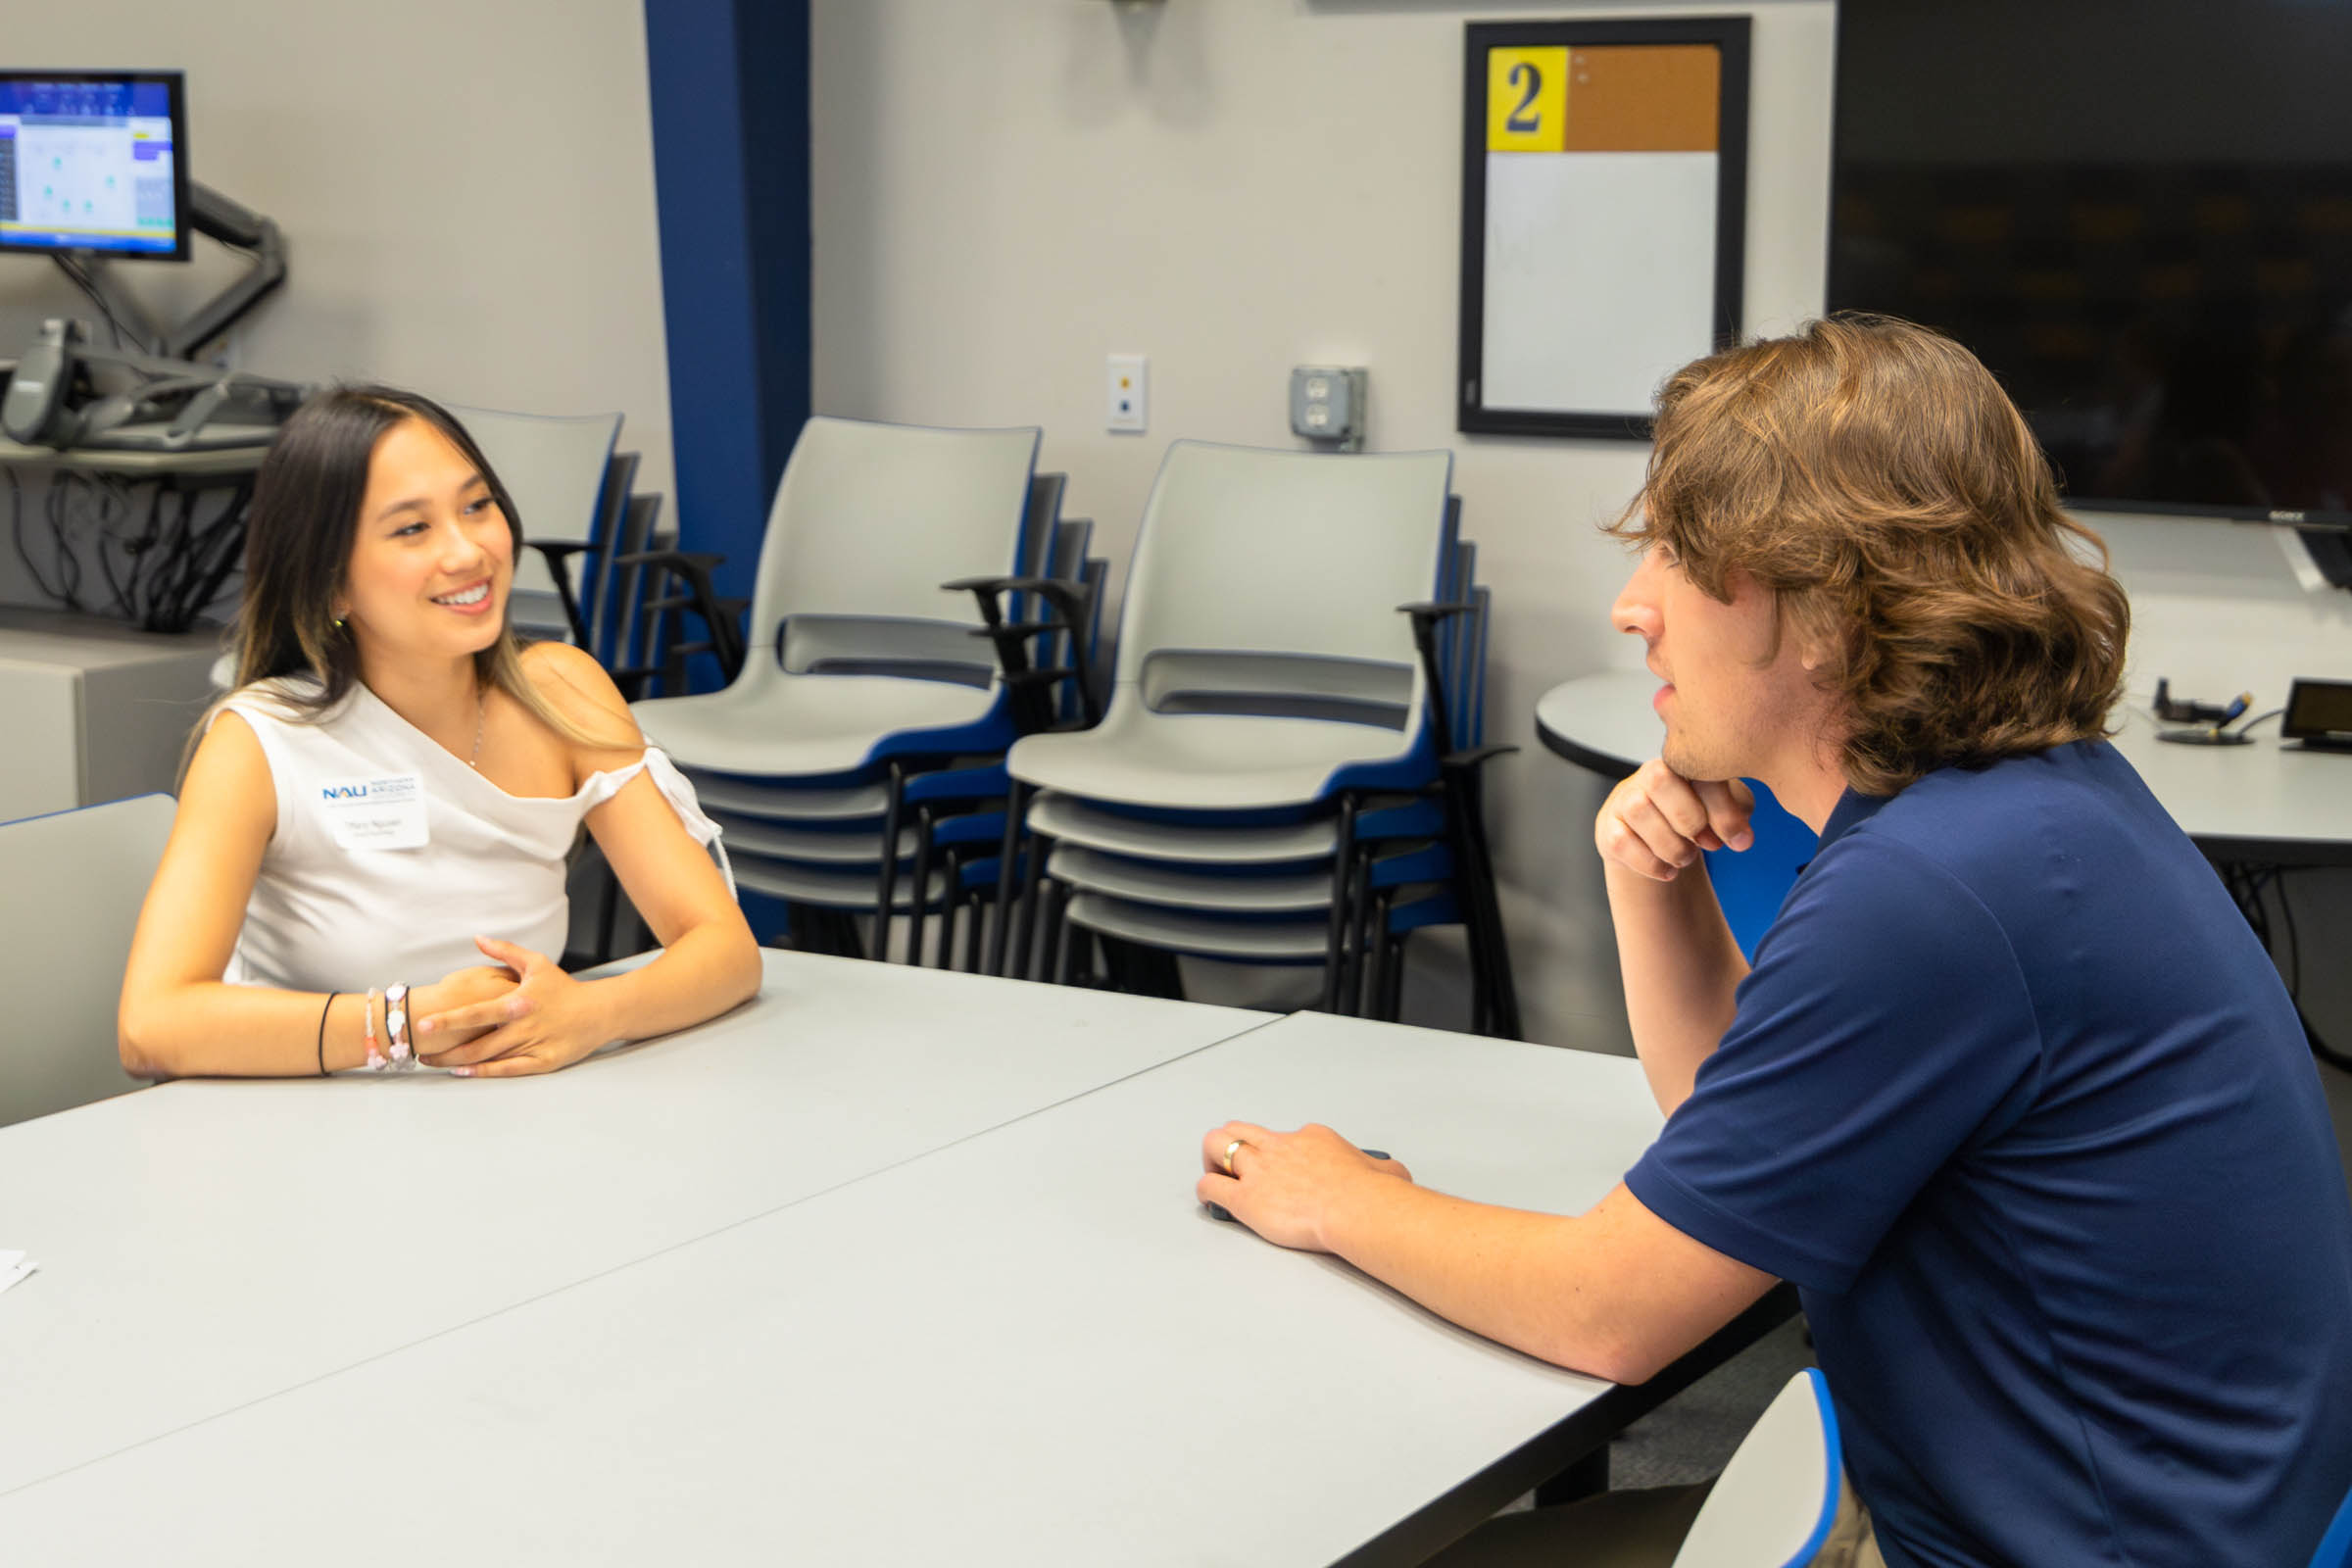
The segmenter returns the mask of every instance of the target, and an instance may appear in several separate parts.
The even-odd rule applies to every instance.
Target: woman
[[[667,759],[644,744],[615,686],[587,653],[555,643],[519,647],[506,620],[520,529],[508,496],[461,424],[428,399],[380,387],[351,385],[319,395],[291,417],[256,478],[238,639],[238,688],[210,714],[184,777],[173,830],[139,918],[118,1016],[122,1064],[139,1076],[311,1074],[417,1061],[481,1078],[555,1070],[610,1043],[688,1027],[747,1000],[760,985],[759,950],[707,845],[717,834]],[[564,863],[584,821],[664,952],[627,974],[583,983],[556,964],[568,924]]]

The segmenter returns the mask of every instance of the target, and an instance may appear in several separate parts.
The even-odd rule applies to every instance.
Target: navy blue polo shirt
[[[1798,1285],[1841,1422],[1847,1466],[1892,1567],[2114,1564],[2141,1568],[2301,1568],[2352,1481],[2352,1201],[2299,1020],[2265,954],[2211,869],[2112,746],[2088,741],[1973,770],[1936,771],[1887,800],[1845,794],[1738,992],[1736,1020],[1628,1184],[1648,1209],[1707,1246]]]

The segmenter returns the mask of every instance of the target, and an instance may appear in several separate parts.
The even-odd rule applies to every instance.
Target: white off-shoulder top
[[[658,748],[624,768],[594,773],[569,797],[514,797],[419,731],[360,683],[326,718],[308,723],[285,699],[306,677],[285,677],[245,687],[222,702],[250,724],[268,760],[276,796],[276,820],[224,980],[295,990],[358,992],[397,981],[426,985],[458,969],[491,962],[473,943],[477,934],[495,937],[558,958],[568,933],[567,862],[588,812],[646,772],[698,843],[710,848],[733,885],[717,826],[701,811],[693,787]]]

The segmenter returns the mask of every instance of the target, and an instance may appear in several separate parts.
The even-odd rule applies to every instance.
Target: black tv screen
[[[1893,314],[1945,330],[1978,354],[2017,400],[2054,463],[2071,506],[2352,525],[2352,0],[1839,0],[1828,306]]]

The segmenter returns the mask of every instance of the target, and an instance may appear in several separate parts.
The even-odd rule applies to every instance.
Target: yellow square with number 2
[[[1497,48],[1489,51],[1487,149],[1491,152],[1561,152],[1565,145],[1568,48],[1564,47]]]

